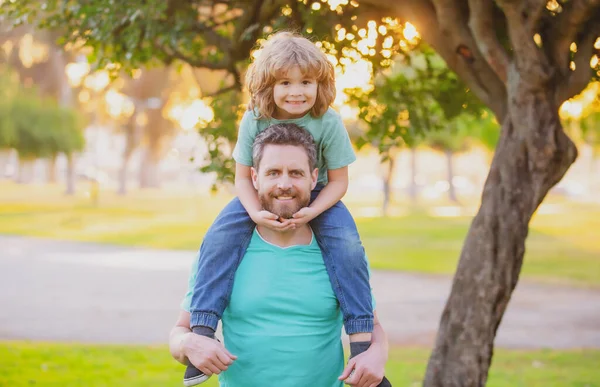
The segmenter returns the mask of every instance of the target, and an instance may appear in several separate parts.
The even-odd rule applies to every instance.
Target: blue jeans
[[[367,260],[354,220],[345,205],[340,201],[314,219],[310,223],[322,252],[325,265],[335,294],[339,302],[347,335],[373,331],[373,308]],[[190,324],[192,328],[196,326],[206,326],[216,330],[219,320],[228,304],[233,285],[234,275],[249,244],[256,224],[252,221],[239,199],[235,198],[224,208],[206,234],[200,248],[197,280],[192,294]],[[318,184],[311,194],[311,203],[317,196],[324,185]]]

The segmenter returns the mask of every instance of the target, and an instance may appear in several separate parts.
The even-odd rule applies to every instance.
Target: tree
[[[600,45],[594,45],[600,32],[600,0],[457,1],[449,0],[360,0],[347,6],[323,7],[321,2],[309,0],[290,3],[282,1],[236,1],[225,4],[219,1],[134,1],[127,8],[102,0],[47,2],[43,15],[37,14],[37,1],[3,2],[3,10],[13,20],[41,18],[44,26],[64,26],[68,32],[65,38],[84,42],[94,48],[99,63],[117,62],[135,66],[153,59],[169,62],[179,58],[197,67],[225,69],[231,74],[231,88],[241,86],[240,70],[247,61],[254,42],[271,28],[298,26],[301,30],[319,37],[336,36],[342,31],[351,31],[363,19],[411,21],[426,41],[479,99],[493,111],[501,125],[501,134],[484,188],[480,209],[473,220],[463,247],[449,298],[442,314],[435,346],[427,368],[424,385],[429,386],[480,386],[486,383],[493,352],[495,335],[519,277],[530,219],[548,192],[564,175],[577,156],[576,147],[564,132],[558,114],[560,104],[584,90],[592,76],[600,77],[600,68],[590,69],[590,61]],[[372,57],[375,63],[384,62],[384,50],[398,52],[398,46],[384,47],[377,42]],[[346,33],[337,43],[357,46],[355,33]],[[361,18],[353,20],[360,8]]]

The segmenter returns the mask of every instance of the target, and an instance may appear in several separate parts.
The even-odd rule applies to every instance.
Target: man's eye
[[[277,172],[275,171],[269,171],[267,174],[267,176],[276,176],[277,174]]]

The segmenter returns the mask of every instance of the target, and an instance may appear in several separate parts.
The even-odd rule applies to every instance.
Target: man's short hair
[[[265,145],[284,145],[299,146],[303,148],[306,152],[308,159],[310,171],[313,171],[316,166],[317,158],[316,146],[312,135],[306,130],[294,123],[277,123],[270,126],[256,136],[253,145],[252,160],[253,158],[253,167],[257,170],[262,159],[264,151]]]

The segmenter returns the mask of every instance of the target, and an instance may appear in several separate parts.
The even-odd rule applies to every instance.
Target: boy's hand
[[[291,222],[297,226],[303,225],[309,222],[315,218],[319,215],[316,210],[310,207],[304,207],[297,212],[293,215],[293,219],[291,219]]]
[[[258,225],[268,228],[275,231],[286,231],[292,229],[296,227],[296,225],[292,223],[292,220],[286,219],[280,219],[277,215],[265,210],[263,210],[256,213],[252,217],[253,221]]]

